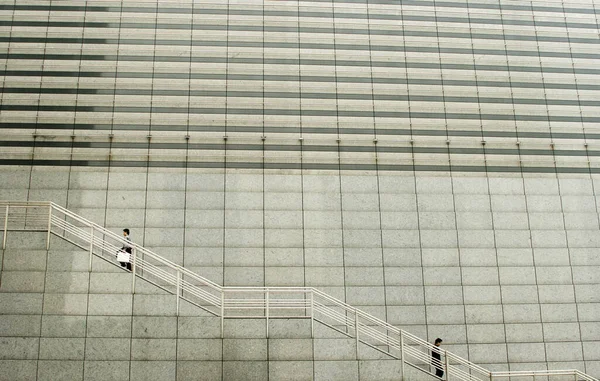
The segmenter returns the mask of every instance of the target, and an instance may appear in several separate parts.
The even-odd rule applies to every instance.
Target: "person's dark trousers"
[[[433,351],[432,352],[432,357],[431,364],[435,369],[436,373],[435,373],[438,378],[442,379],[444,374],[443,365],[441,361],[441,357],[440,353]]]
[[[126,265],[127,270],[132,270],[132,266],[131,262],[127,262]],[[126,248],[126,252],[129,252],[127,253],[132,254],[132,248]]]

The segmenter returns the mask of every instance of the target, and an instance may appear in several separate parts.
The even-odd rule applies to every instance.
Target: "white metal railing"
[[[431,352],[435,351],[442,355],[441,366],[444,372],[443,380],[486,381],[508,378],[539,380],[599,381],[578,370],[563,370],[491,372],[471,362],[391,325],[386,322],[311,287],[223,287],[172,262],[135,243],[128,242],[121,236],[79,216],[51,202],[24,202],[0,201],[0,210],[4,211],[3,237],[2,248],[6,247],[8,230],[47,232],[46,248],[49,248],[51,233],[85,249],[89,257],[89,271],[92,271],[92,259],[94,255],[116,264],[116,252],[127,242],[132,248],[132,267],[131,288],[134,293],[137,276],[150,282],[176,296],[176,311],[178,315],[181,299],[191,303],[221,319],[221,334],[223,334],[223,319],[228,318],[263,318],[267,320],[277,318],[306,318],[311,320],[311,331],[314,337],[314,322],[317,321],[355,339],[358,357],[360,342],[401,361],[401,372],[403,378],[406,364],[432,375],[436,374],[432,364]]]

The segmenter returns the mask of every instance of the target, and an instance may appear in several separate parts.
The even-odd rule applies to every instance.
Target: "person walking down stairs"
[[[123,229],[123,235],[126,241],[128,241],[123,244],[123,247],[119,250],[122,252],[128,253],[129,255],[129,260],[125,262],[120,262],[121,266],[126,268],[131,271],[132,270],[131,261],[132,247],[130,243],[131,243],[131,239],[129,235],[130,234],[130,230],[128,228],[124,228],[126,229]]]
[[[441,345],[442,341],[442,338],[437,338],[434,343],[434,344],[436,348],[432,350],[431,357],[432,355],[431,365],[435,368],[436,372],[436,376],[441,379],[443,379],[444,372],[443,367],[441,360],[441,350],[436,349]]]

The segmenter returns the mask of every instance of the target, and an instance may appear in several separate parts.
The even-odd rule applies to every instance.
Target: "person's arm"
[[[130,237],[128,235],[124,237],[124,238],[126,242],[123,242],[123,246],[122,246],[121,250],[131,249],[132,247],[131,242],[132,242]]]

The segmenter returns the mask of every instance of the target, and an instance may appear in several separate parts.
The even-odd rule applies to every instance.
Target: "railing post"
[[[356,355],[357,361],[359,358],[359,319],[358,314],[356,310],[354,310],[355,316],[355,322],[354,320],[355,328],[355,333],[356,339],[355,337],[356,345]]]
[[[493,381],[493,373],[491,372],[489,372],[489,381]],[[535,376],[534,374],[534,378],[535,380]]]
[[[224,324],[225,304],[225,300],[224,291],[222,288],[221,293],[221,319],[220,333],[222,339],[224,336]]]
[[[404,343],[403,332],[404,331],[400,330],[400,342],[401,362],[401,380],[404,381],[404,364],[405,360],[404,347]]]
[[[449,359],[446,351],[444,350],[445,369],[445,373],[446,375],[445,380],[448,381],[449,379]]]
[[[9,206],[7,203],[6,208],[6,209],[4,221],[4,232],[3,239],[2,248],[4,251],[6,247],[7,233],[8,222],[9,210]]]
[[[92,270],[92,263],[93,253],[94,233],[94,226],[91,226],[90,233],[90,238],[89,257],[89,262],[88,271],[91,272]]]
[[[311,320],[311,338],[314,338],[314,317],[315,319],[314,310],[314,290],[311,290],[310,296],[310,300]]]
[[[49,206],[48,220],[48,224],[47,229],[48,227],[47,237],[46,250],[49,250],[51,233],[52,215],[52,207],[50,204]]]
[[[130,256],[132,278],[132,294],[135,294],[135,290],[136,270],[136,248],[134,245],[132,248],[132,252]]]
[[[269,323],[270,301],[270,294],[268,289],[266,289],[265,301],[266,301],[265,313],[266,319],[266,337],[268,340],[269,336]]]
[[[176,313],[178,317],[179,315],[180,303],[180,299],[181,279],[181,273],[178,268],[177,272],[176,285]]]

